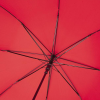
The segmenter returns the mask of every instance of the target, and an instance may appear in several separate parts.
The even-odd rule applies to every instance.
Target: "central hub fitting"
[[[53,61],[56,56],[55,55],[51,55],[51,57],[49,61],[49,63],[46,68],[45,73],[49,73],[48,72],[50,69],[52,65]]]
[[[50,64],[52,64],[55,57],[55,55],[51,55],[51,57],[49,63]]]

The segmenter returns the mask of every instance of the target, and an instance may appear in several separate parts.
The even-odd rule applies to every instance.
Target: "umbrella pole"
[[[35,99],[38,93],[43,82],[47,74],[48,73],[44,73],[43,77],[38,87],[37,91],[36,91],[34,96],[32,100],[36,100]]]
[[[53,60],[55,57],[55,55],[51,55],[51,59],[50,59],[49,63],[46,68],[44,74],[38,87],[32,100],[36,100],[35,99],[39,91],[44,80],[46,76],[52,65],[53,61]]]

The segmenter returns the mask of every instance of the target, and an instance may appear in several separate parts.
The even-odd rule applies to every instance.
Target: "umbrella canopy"
[[[100,46],[100,0],[0,0],[0,100],[100,100],[100,68]]]

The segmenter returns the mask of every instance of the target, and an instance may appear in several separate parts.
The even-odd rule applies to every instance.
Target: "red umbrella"
[[[99,86],[100,80],[100,60],[99,62],[100,54],[100,47],[99,49],[100,41],[100,0],[18,0],[0,0],[0,100],[100,100],[100,84]]]

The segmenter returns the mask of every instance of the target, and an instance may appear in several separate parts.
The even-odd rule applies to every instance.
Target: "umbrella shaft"
[[[44,80],[46,76],[52,65],[53,61],[55,57],[55,55],[51,55],[51,59],[50,59],[49,63],[46,68],[44,74],[40,83],[38,87],[32,100],[36,100],[35,99],[39,91]]]
[[[51,67],[51,65],[47,65],[46,69],[43,76],[41,81],[38,87],[32,100],[36,100],[35,99],[39,91],[44,80],[47,74]]]
[[[35,94],[32,100],[36,100],[35,99],[39,91],[42,84],[44,80],[46,75],[48,74],[46,73],[45,72],[41,81]]]

